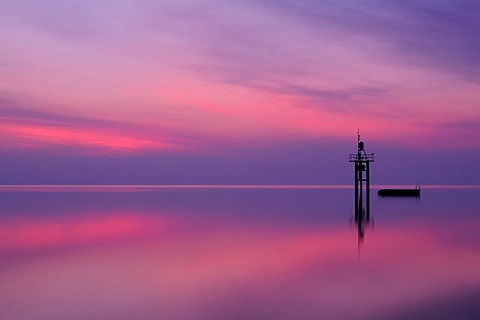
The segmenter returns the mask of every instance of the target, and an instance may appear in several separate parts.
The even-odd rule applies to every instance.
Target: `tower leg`
[[[368,160],[366,163],[366,217],[367,223],[370,219],[370,175],[369,168],[370,166]]]
[[[359,199],[358,198],[359,195],[358,190],[359,192],[358,187],[359,182],[358,179],[358,172],[359,166],[357,162],[354,162],[354,174],[355,194],[355,217],[356,221],[358,220],[359,206],[358,208],[359,203]]]
[[[362,164],[360,164],[360,170],[358,170],[358,172],[359,178],[358,176],[359,184],[359,199],[358,197],[359,203],[359,210],[363,210],[363,177]]]

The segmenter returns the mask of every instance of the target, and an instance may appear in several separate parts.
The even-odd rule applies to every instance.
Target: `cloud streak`
[[[108,120],[83,117],[77,117],[56,113],[46,112],[28,108],[23,104],[6,100],[2,100],[0,108],[0,118],[3,124],[0,130],[5,138],[2,144],[3,148],[19,148],[34,149],[59,146],[83,149],[90,152],[137,152],[142,150],[173,151],[180,151],[188,146],[186,137],[176,136],[158,128],[148,127]]]
[[[283,0],[263,2],[270,8],[275,9],[318,33],[327,28],[331,34],[341,36],[347,41],[353,41],[361,48],[368,49],[368,42],[361,39],[371,39],[378,43],[383,43],[383,48],[388,50],[387,54],[394,55],[406,66],[411,64],[428,66],[432,68],[451,71],[471,80],[478,81],[478,69],[480,65],[480,60],[478,55],[479,45],[479,37],[477,31],[480,27],[478,16],[480,5],[474,1],[424,1],[420,3],[413,1],[385,1],[371,0],[351,2],[347,1],[324,1],[320,2]]]

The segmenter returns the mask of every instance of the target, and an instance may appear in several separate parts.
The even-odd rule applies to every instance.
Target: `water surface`
[[[361,237],[354,219],[353,192],[349,186],[22,186],[5,186],[0,188],[0,319],[313,319],[480,319],[480,215],[480,188],[476,186],[434,186],[423,188],[421,198],[379,198],[372,192],[372,218]]]

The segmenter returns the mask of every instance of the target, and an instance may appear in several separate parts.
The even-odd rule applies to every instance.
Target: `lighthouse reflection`
[[[363,242],[365,237],[365,230],[369,225],[373,226],[373,219],[371,219],[370,214],[370,209],[368,206],[368,209],[362,208],[356,210],[355,215],[355,223],[357,231],[358,237],[358,244],[359,248],[360,246]]]

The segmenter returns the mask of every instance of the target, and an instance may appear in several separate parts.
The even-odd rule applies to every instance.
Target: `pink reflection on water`
[[[80,245],[89,243],[93,244],[106,241],[116,241],[127,238],[132,238],[154,233],[162,233],[168,223],[158,219],[154,220],[134,213],[118,213],[110,215],[99,215],[91,214],[85,217],[77,217],[71,218],[59,217],[36,219],[27,219],[3,221],[0,227],[0,254],[10,252],[58,247],[74,247]]]
[[[64,220],[53,218],[36,222],[26,221],[6,224],[1,229],[1,252],[8,253],[9,263],[0,265],[0,301],[5,319],[55,319],[78,318],[137,319],[191,319],[260,318],[264,319],[347,318],[369,318],[430,301],[480,285],[480,253],[475,249],[452,243],[447,245],[442,237],[443,232],[462,234],[465,223],[454,226],[418,224],[411,226],[385,226],[370,233],[358,256],[356,234],[346,226],[330,226],[299,229],[223,225],[213,221],[200,224],[195,229],[188,221],[165,236],[166,218],[162,215],[129,214],[119,213]],[[16,259],[12,253],[41,247],[45,249],[44,253]],[[68,250],[60,251],[50,250],[60,245],[66,245]]]

